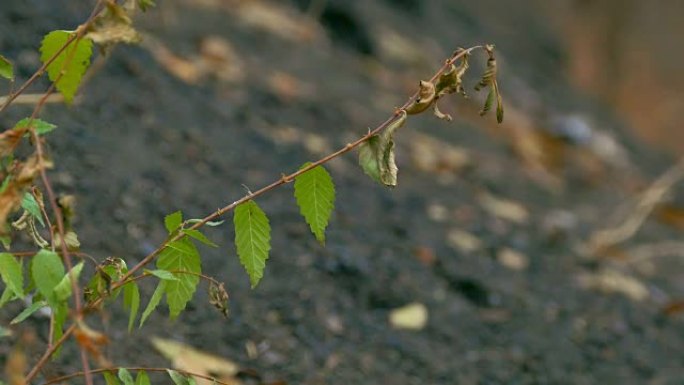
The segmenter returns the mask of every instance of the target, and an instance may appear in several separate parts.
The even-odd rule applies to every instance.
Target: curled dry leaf
[[[393,135],[397,129],[403,125],[407,116],[406,111],[402,110],[400,115],[396,120],[386,127],[384,131],[380,134],[372,137],[361,145],[359,149],[359,162],[365,173],[378,182],[391,187],[396,186],[398,169],[395,162]]]
[[[209,302],[217,309],[227,318],[229,313],[228,303],[229,297],[227,291],[225,290],[224,283],[217,285],[213,282],[212,282],[209,287],[208,293],[209,297]]]
[[[41,162],[36,155],[32,155],[23,163],[17,163],[9,170],[8,175],[5,176],[6,184],[0,194],[0,235],[6,235],[8,230],[8,217],[17,210],[21,205],[22,198],[25,192],[39,174],[42,168],[52,168],[52,163],[45,160]]]
[[[434,102],[436,94],[436,90],[435,86],[432,82],[426,81],[420,81],[419,86],[419,93],[417,98],[405,109],[408,114],[416,114],[420,113],[424,111]]]
[[[126,10],[122,7],[113,2],[106,2],[106,10],[98,16],[91,26],[86,36],[98,44],[107,46],[119,43],[125,43],[129,44],[141,42],[141,36],[132,26],[132,21]]]

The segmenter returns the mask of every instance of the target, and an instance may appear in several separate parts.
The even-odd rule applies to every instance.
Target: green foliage
[[[138,0],[138,4],[142,11],[144,11],[148,10],[148,9],[156,6],[154,0]]]
[[[196,383],[195,379],[193,377],[189,376],[185,376],[173,370],[167,369],[167,372],[174,383],[176,385],[195,385]]]
[[[51,307],[56,307],[57,301],[54,290],[57,285],[61,282],[65,275],[65,270],[60,257],[54,252],[43,249],[38,252],[33,258],[31,266],[31,273],[38,292],[47,300]]]
[[[259,207],[255,202],[251,200],[236,206],[234,216],[235,240],[237,251],[241,264],[243,265],[249,276],[252,288],[256,287],[262,277],[266,262],[269,256],[271,235],[270,234],[271,230],[267,216]]]
[[[169,233],[170,234],[174,232],[176,230],[181,226],[183,220],[183,216],[181,211],[177,211],[173,213],[166,216],[164,220],[165,227]]]
[[[398,169],[395,162],[394,145],[393,136],[397,129],[404,125],[407,115],[406,111],[402,111],[399,117],[391,123],[378,135],[373,136],[361,145],[359,151],[359,163],[366,174],[376,181],[390,187],[396,186]]]
[[[323,244],[325,243],[325,230],[334,207],[335,193],[335,187],[332,179],[330,175],[323,166],[318,166],[296,177],[294,185],[295,193],[295,197],[301,213],[310,227],[317,240]],[[306,163],[302,167],[307,167],[310,163]]]
[[[20,323],[37,311],[49,305],[44,301],[38,301],[33,303],[25,309],[10,322],[10,324],[16,324]]]
[[[23,129],[21,130],[27,129],[31,126],[33,127],[38,135],[44,135],[52,131],[58,127],[51,123],[44,121],[40,119],[23,118],[18,122],[15,125],[14,129]]]
[[[72,278],[78,286],[78,279],[84,264],[83,262],[80,262],[72,268],[69,273],[64,276],[54,289],[54,294],[57,300],[61,302],[67,300],[72,294]]]
[[[116,376],[115,376],[113,372],[107,371],[102,372],[106,385],[120,385],[120,383]]]
[[[22,270],[22,264],[12,255],[8,253],[0,253],[0,275],[6,287],[13,292],[16,297],[24,297],[23,285],[24,287],[24,282]]]
[[[159,304],[164,294],[166,285],[169,281],[161,280],[152,295],[147,306],[143,312],[140,322],[139,326],[141,328],[146,320],[156,308]]]
[[[151,270],[153,271],[147,270],[146,272],[159,278],[163,280],[172,281],[178,281],[179,279],[175,277],[173,273],[170,272],[165,270],[158,269],[156,270]]]
[[[135,381],[135,385],[151,385],[150,380],[148,374],[143,370],[139,370],[137,373],[136,379]]]
[[[27,192],[23,195],[21,203],[21,207],[28,212],[37,220],[44,226],[45,225],[40,207],[34,196],[29,192]]]
[[[123,306],[124,310],[128,310],[129,314],[128,331],[131,331],[139,310],[140,302],[140,294],[139,289],[136,282],[132,281],[127,283],[123,287]]]
[[[218,245],[207,238],[203,233],[198,230],[194,229],[186,229],[188,230],[183,230],[183,233],[204,244],[208,246],[216,248]]]
[[[92,54],[92,40],[85,38],[78,38],[68,44],[64,50],[55,57],[57,58],[47,66],[48,75],[51,81],[56,82],[55,86],[59,92],[63,95],[67,103],[71,103],[80,84],[83,76],[90,64],[90,58]],[[64,47],[70,38],[75,32],[71,31],[57,30],[49,33],[45,36],[40,47],[41,55],[41,60],[45,65],[58,51]]]
[[[165,289],[167,305],[172,319],[176,318],[186,306],[187,302],[191,300],[197,287],[200,278],[196,274],[201,274],[201,258],[194,244],[189,239],[182,239],[169,243],[161,253],[156,263],[157,267],[164,270],[171,271],[178,280],[172,281],[166,281],[166,285]],[[195,274],[187,274],[181,273],[183,271]]]
[[[125,368],[120,368],[118,371],[118,379],[122,381],[124,385],[135,385],[133,378],[130,372]]]
[[[7,78],[5,79],[13,80],[14,78],[14,71],[12,63],[7,59],[4,56],[0,55],[0,77]]]

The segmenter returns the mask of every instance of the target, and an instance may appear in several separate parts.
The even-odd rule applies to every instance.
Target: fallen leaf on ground
[[[529,264],[529,260],[527,256],[517,251],[510,248],[503,248],[498,251],[497,256],[497,260],[504,266],[512,270],[521,271],[526,269]]]
[[[488,193],[484,193],[479,196],[480,205],[489,213],[499,218],[513,222],[522,224],[528,222],[529,214],[526,208],[519,203],[509,200],[496,197]]]
[[[203,352],[192,347],[173,340],[164,339],[152,336],[151,341],[155,349],[172,362],[173,368],[208,376],[213,376],[222,382],[238,385],[242,383],[234,377],[239,371],[238,365],[234,362],[218,356]],[[211,381],[197,378],[197,384],[213,385]]]
[[[582,288],[596,290],[608,293],[617,293],[622,294],[633,300],[638,301],[644,300],[649,296],[649,292],[647,288],[642,282],[635,278],[613,269],[605,269],[596,273],[589,273],[578,275],[578,282]]]
[[[447,243],[452,247],[458,250],[466,253],[476,251],[482,247],[482,241],[477,237],[471,233],[457,229],[453,229],[448,232],[447,237]]]
[[[391,326],[396,329],[413,330],[420,330],[424,328],[428,320],[428,310],[424,304],[415,302],[391,311],[389,317],[389,321]]]

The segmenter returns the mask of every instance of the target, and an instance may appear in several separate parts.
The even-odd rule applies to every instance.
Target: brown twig
[[[627,240],[633,236],[641,227],[644,222],[652,212],[659,202],[660,203],[670,191],[672,186],[684,178],[684,157],[683,157],[650,185],[640,196],[634,205],[629,211],[626,218],[622,219],[620,225],[610,228],[601,230],[593,234],[588,244],[590,253],[594,254],[599,253]]]

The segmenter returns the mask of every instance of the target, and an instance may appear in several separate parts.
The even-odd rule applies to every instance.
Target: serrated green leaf
[[[29,129],[29,122],[38,135],[44,135],[52,131],[58,127],[51,123],[36,118],[32,120],[29,118],[24,118],[16,123],[14,129]]]
[[[0,253],[0,276],[7,287],[13,291],[16,296],[23,297],[24,293],[23,288],[24,282],[21,263],[11,254],[7,253]]]
[[[118,377],[124,384],[125,385],[134,385],[134,381],[132,376],[130,372],[125,368],[121,367],[123,368],[119,368],[118,373]]]
[[[310,227],[317,240],[323,244],[325,243],[325,230],[334,207],[335,195],[335,187],[331,176],[323,166],[318,166],[296,177],[294,185],[295,193],[295,197],[301,213]],[[301,167],[307,167],[308,163]]]
[[[171,233],[175,231],[181,225],[183,218],[182,212],[181,211],[177,211],[173,213],[166,216],[164,220],[165,226],[168,232]]]
[[[262,277],[266,262],[269,256],[271,238],[269,221],[266,215],[254,201],[248,201],[237,206],[234,215],[235,241],[239,258],[249,276],[252,288],[256,287]]]
[[[69,273],[64,275],[64,276],[54,289],[54,294],[55,298],[59,301],[64,301],[70,297],[72,293],[72,288],[71,279],[75,280],[78,286],[78,280],[82,269],[84,265],[84,261],[81,261],[71,269]]]
[[[195,385],[195,381],[193,377],[189,376],[185,376],[181,374],[174,370],[168,369],[167,368],[167,372],[174,383],[176,385]]]
[[[37,311],[49,305],[44,301],[37,301],[32,304],[26,308],[10,322],[11,325],[19,323],[23,321]]]
[[[156,263],[157,268],[169,271],[185,271],[197,274],[201,273],[201,259],[196,247],[189,239],[181,239],[170,243],[160,254]],[[199,276],[192,274],[172,273],[179,280],[175,281],[168,281],[166,287],[166,298],[169,309],[171,319],[175,319],[186,306],[187,302],[191,300],[196,290],[199,283]]]
[[[183,230],[184,233],[202,243],[211,247],[218,247],[218,245],[213,242],[206,237],[203,233],[198,230],[192,229],[186,229],[188,230]]]
[[[56,300],[54,290],[63,278],[65,274],[65,270],[60,257],[54,252],[43,249],[38,252],[33,258],[31,266],[31,273],[38,292],[53,306]]]
[[[150,299],[149,303],[143,312],[140,322],[139,327],[142,327],[146,320],[156,308],[159,304],[162,298],[168,281],[161,280],[158,285]]]
[[[120,385],[120,383],[118,379],[113,372],[107,371],[102,372],[102,373],[106,383],[106,385]]]
[[[41,210],[39,205],[34,196],[30,192],[26,192],[22,197],[21,206],[23,209],[27,211],[44,226],[45,226],[43,219]]]
[[[159,269],[155,269],[157,270],[146,270],[146,272],[155,276],[163,280],[174,281],[178,281],[179,279],[172,273],[168,271]]]
[[[145,370],[139,370],[137,373],[136,379],[135,381],[135,385],[151,385],[149,377]]]
[[[81,38],[70,42],[66,48],[48,65],[47,69],[50,80],[56,83],[56,88],[64,96],[66,103],[71,103],[80,84],[83,76],[90,64],[90,58],[92,54],[92,40],[85,38]],[[57,30],[49,33],[45,36],[40,47],[41,55],[41,62],[45,64],[63,47],[65,46],[71,35],[76,32],[70,31]]]
[[[123,286],[123,304],[124,310],[128,310],[130,312],[129,314],[128,331],[130,332],[132,329],[139,310],[140,302],[140,294],[139,289],[135,281],[133,281],[128,283]]]
[[[12,63],[7,59],[4,56],[0,55],[0,77],[3,77],[7,79],[12,80],[14,79],[14,71]]]

